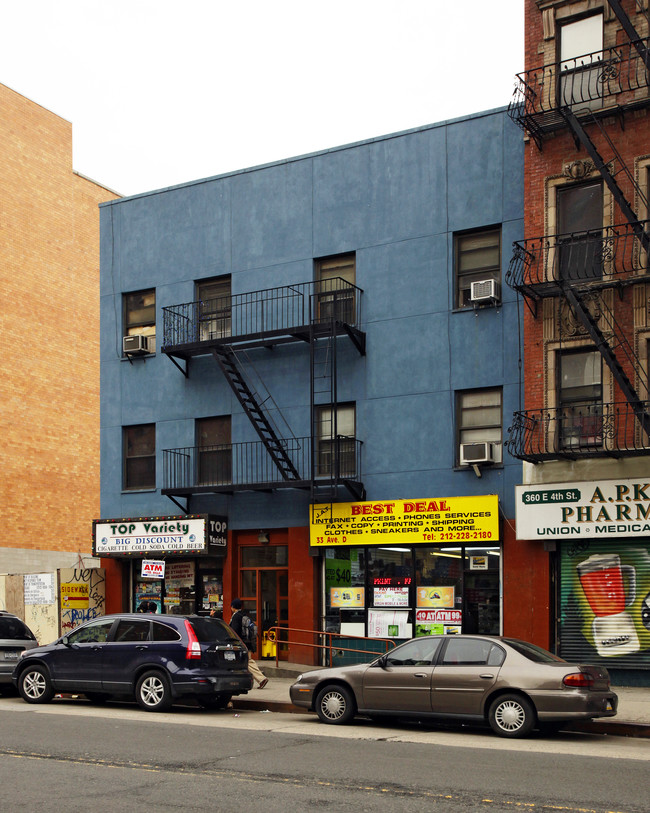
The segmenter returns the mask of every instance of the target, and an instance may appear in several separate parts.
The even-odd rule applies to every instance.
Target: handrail
[[[328,655],[329,667],[333,665],[333,653],[332,638],[343,638],[347,640],[381,642],[385,644],[385,652],[389,651],[389,645],[394,648],[397,644],[392,639],[374,638],[363,636],[347,635],[319,630],[311,630],[287,627],[282,625],[275,625],[264,632],[268,633],[273,632],[275,636],[276,650],[276,666],[279,666],[279,645],[283,644],[313,648],[327,651]],[[280,633],[284,634],[291,633],[304,633],[308,635],[323,636],[328,639],[328,643],[311,643],[300,641],[291,641],[288,637],[280,639]],[[374,657],[378,655],[377,651],[339,646],[333,648],[340,652],[356,652],[370,655]]]

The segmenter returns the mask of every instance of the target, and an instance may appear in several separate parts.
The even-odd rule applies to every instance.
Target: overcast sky
[[[73,123],[73,169],[126,196],[506,105],[512,96],[515,74],[523,69],[523,0],[328,0],[51,0],[2,0],[2,43],[0,47],[0,82]]]

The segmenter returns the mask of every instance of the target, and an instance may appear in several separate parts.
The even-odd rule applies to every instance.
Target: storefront
[[[644,685],[650,678],[650,483],[632,480],[604,480],[517,487],[517,531],[519,539],[539,539],[555,558],[555,619],[557,653],[567,659],[601,663],[611,671],[622,670],[628,679],[635,674]]]
[[[313,506],[309,546],[323,551],[323,601],[325,630],[345,635],[402,640],[421,635],[461,633],[499,634],[501,630],[501,601],[502,561],[499,531],[497,495],[472,497],[353,503]]]
[[[93,521],[93,554],[104,559],[114,559],[121,563],[122,581],[127,587],[129,610],[177,614],[208,613],[214,609],[221,613],[223,609],[223,579],[224,561],[227,549],[227,521],[225,517],[210,515],[175,516],[102,519]]]

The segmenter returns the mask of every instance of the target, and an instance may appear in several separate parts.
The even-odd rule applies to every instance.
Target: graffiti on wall
[[[85,622],[105,614],[105,570],[96,568],[70,569],[59,571],[61,588],[60,603],[61,612],[60,619],[60,627],[62,635]]]

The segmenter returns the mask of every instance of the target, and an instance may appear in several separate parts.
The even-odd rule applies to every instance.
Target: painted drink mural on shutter
[[[584,540],[562,545],[561,554],[560,583],[560,655],[567,660],[586,660],[604,665],[609,668],[650,668],[650,540],[618,540],[591,542]]]

